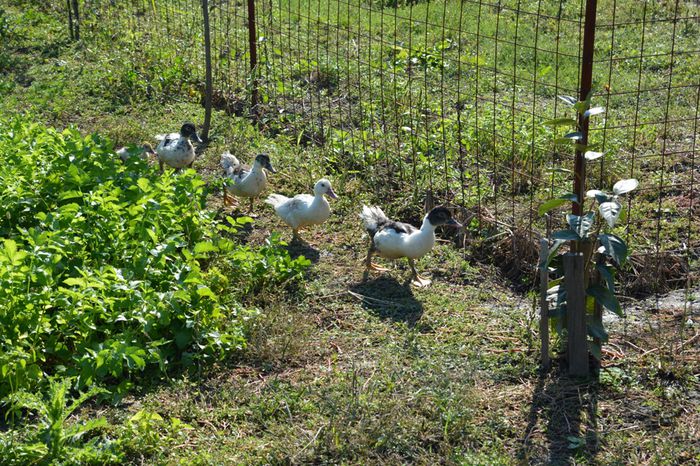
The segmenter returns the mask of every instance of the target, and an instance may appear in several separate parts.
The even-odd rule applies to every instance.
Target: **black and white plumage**
[[[179,133],[172,133],[164,135],[159,135],[155,137],[160,141],[156,148],[156,152],[159,160],[160,171],[163,171],[164,164],[176,169],[180,169],[186,167],[190,167],[193,163],[196,155],[191,140],[201,143],[203,142],[197,134],[195,125],[191,123],[184,123],[181,128]]]
[[[390,259],[407,258],[412,271],[413,285],[424,286],[430,283],[430,280],[420,277],[416,271],[414,261],[428,253],[435,244],[435,228],[441,225],[460,227],[462,226],[453,219],[449,210],[444,207],[437,207],[433,209],[426,215],[420,228],[415,227],[409,224],[390,220],[379,207],[373,207],[363,206],[360,217],[370,238],[370,244],[366,260],[366,276],[370,269],[381,271],[387,270],[371,262],[373,254]]]
[[[221,165],[225,172],[224,191],[224,204],[228,204],[228,194],[243,197],[247,197],[251,200],[249,208],[252,212],[253,202],[254,198],[258,197],[265,189],[267,185],[267,178],[265,170],[275,173],[276,171],[272,166],[268,154],[257,154],[252,168],[245,166],[233,155],[227,151],[221,155]]]

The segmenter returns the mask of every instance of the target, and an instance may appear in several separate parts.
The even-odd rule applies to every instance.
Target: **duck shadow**
[[[289,254],[292,259],[296,259],[301,256],[302,256],[309,260],[314,264],[318,262],[320,257],[319,251],[312,245],[302,240],[292,239],[285,247],[285,248]]]
[[[580,381],[569,377],[565,372],[565,368],[557,368],[550,374],[540,374],[532,396],[532,400],[527,419],[527,425],[517,457],[526,464],[534,458],[546,458],[546,464],[550,465],[571,464],[582,457],[593,460],[600,447],[598,432],[598,414],[599,386],[596,380]],[[540,451],[530,442],[531,434],[536,431],[546,432],[547,443],[545,452]]]
[[[414,297],[410,284],[410,279],[402,284],[392,277],[388,276],[382,276],[377,278],[360,282],[350,286],[349,291],[351,295],[361,300],[362,306],[382,319],[388,319],[398,322],[404,322],[410,326],[414,326],[419,321],[423,314],[423,304]]]

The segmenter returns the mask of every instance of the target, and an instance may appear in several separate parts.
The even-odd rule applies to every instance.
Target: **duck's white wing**
[[[310,205],[313,201],[314,197],[310,195],[306,194],[300,194],[288,200],[280,207],[283,208],[288,215],[295,215],[306,210]]]
[[[168,134],[160,134],[155,136],[155,139],[159,141],[158,146],[157,144],[156,151],[162,149],[170,145],[175,141],[177,141],[180,137],[179,133],[172,133]]]

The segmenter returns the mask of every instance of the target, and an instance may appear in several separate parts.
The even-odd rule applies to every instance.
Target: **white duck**
[[[435,244],[435,230],[437,226],[442,225],[459,227],[463,226],[453,219],[448,209],[444,207],[437,207],[431,210],[424,218],[420,230],[409,224],[390,220],[379,207],[373,207],[363,206],[360,216],[370,237],[370,244],[366,260],[365,279],[371,269],[379,271],[386,271],[387,269],[372,263],[372,256],[375,252],[380,256],[390,259],[407,258],[412,272],[412,284],[418,286],[427,286],[431,280],[421,277],[416,271],[414,261],[428,253]]]
[[[293,236],[292,241],[299,240],[298,230],[303,227],[320,224],[327,220],[330,215],[330,205],[323,195],[327,195],[332,198],[338,198],[332,188],[330,181],[326,179],[321,179],[314,185],[314,195],[304,194],[297,195],[292,198],[277,194],[272,194],[264,201],[273,206],[278,216],[288,225],[293,229]]]
[[[155,136],[160,141],[156,148],[159,161],[160,170],[162,173],[164,164],[176,169],[180,169],[186,167],[190,167],[193,163],[196,155],[191,140],[201,143],[203,142],[197,134],[194,124],[190,123],[184,123],[179,133]]]
[[[133,146],[123,147],[115,151],[117,155],[123,161],[121,162],[126,162],[129,158],[135,155],[144,160],[148,159],[149,155],[156,155],[155,151],[149,143],[145,143],[141,146]]]
[[[265,170],[275,173],[277,171],[272,167],[268,154],[260,154],[256,156],[252,169],[241,164],[238,159],[227,151],[221,155],[221,165],[225,171],[224,192],[224,205],[228,205],[230,202],[228,195],[229,193],[237,196],[250,198],[250,203],[249,210],[252,211],[253,207],[254,198],[258,197],[265,189],[267,185],[267,178]]]

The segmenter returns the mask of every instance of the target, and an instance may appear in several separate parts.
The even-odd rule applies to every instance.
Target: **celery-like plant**
[[[90,439],[85,439],[95,430],[108,427],[106,419],[102,417],[84,422],[73,422],[69,420],[74,411],[90,398],[107,390],[95,387],[74,399],[68,397],[71,379],[59,380],[50,380],[47,396],[27,391],[18,391],[5,398],[12,412],[20,412],[31,413],[35,416],[36,424],[25,427],[25,435],[18,438],[12,430],[0,437],[0,455],[3,459],[3,464],[98,464],[112,463],[118,461],[118,455],[112,449],[109,441],[98,436]]]

